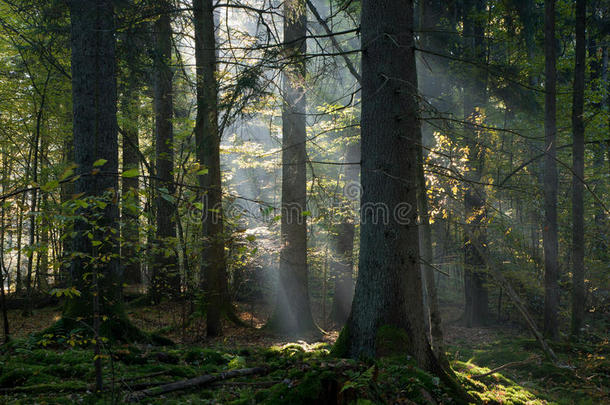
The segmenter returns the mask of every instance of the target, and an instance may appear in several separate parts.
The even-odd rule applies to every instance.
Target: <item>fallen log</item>
[[[244,376],[260,374],[264,374],[268,372],[268,368],[258,367],[251,368],[232,370],[216,374],[208,374],[193,378],[157,386],[145,390],[137,391],[130,393],[125,396],[125,402],[137,402],[147,397],[161,395],[172,392],[201,386],[228,379]]]

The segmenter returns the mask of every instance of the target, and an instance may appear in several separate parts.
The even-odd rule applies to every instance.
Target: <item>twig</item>
[[[489,372],[483,374],[470,376],[471,379],[479,380],[493,374],[498,372],[506,368],[524,365],[532,362],[532,361],[540,359],[540,356],[533,356],[525,360],[512,362],[507,363],[489,371]]]

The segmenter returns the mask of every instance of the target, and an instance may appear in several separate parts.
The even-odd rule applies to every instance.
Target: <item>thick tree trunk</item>
[[[220,148],[221,136],[218,125],[218,103],[217,64],[214,16],[212,0],[194,0],[197,78],[197,116],[195,132],[197,147],[197,156],[200,166],[208,172],[199,176],[200,185],[203,189],[203,207],[202,226],[203,248],[201,254],[201,280],[206,296],[207,307],[206,316],[207,336],[217,336],[222,334],[221,315],[229,309],[230,305],[227,286],[225,243],[223,223],[222,190],[220,160]]]
[[[171,6],[168,0],[159,1],[158,10],[160,14],[154,25],[155,48],[154,67],[154,100],[156,148],[156,198],[155,202],[156,210],[156,240],[157,244],[151,279],[151,294],[154,301],[158,302],[162,297],[177,298],[180,293],[180,278],[175,247],[176,228],[175,221],[176,209],[173,199],[175,188],[173,173],[174,168],[173,131],[172,119],[173,115],[173,73],[171,65],[172,44],[171,11]]]
[[[363,192],[361,202],[360,264],[351,314],[335,349],[353,358],[372,357],[396,350],[408,350],[423,368],[436,372],[441,368],[429,345],[424,320],[417,219],[417,151],[419,144],[418,108],[416,98],[417,80],[413,44],[413,1],[381,0],[363,0],[362,5],[361,29],[364,48],[362,58],[362,163],[361,180]]]
[[[486,198],[483,188],[475,184],[481,180],[485,157],[485,151],[480,138],[484,136],[476,126],[483,117],[482,113],[486,103],[486,88],[485,71],[475,67],[469,70],[464,93],[465,136],[467,145],[469,149],[468,158],[469,173],[464,200],[465,218],[470,227],[472,232],[485,244]],[[465,307],[464,318],[466,326],[471,327],[486,323],[488,318],[488,304],[487,277],[484,265],[484,260],[477,250],[473,248],[469,235],[464,234],[464,277]],[[468,0],[465,5],[464,24],[464,30],[466,53],[478,63],[485,63],[484,42],[484,26],[476,16],[485,10],[485,0]]]
[[[69,3],[72,26],[72,75],[74,156],[77,167],[76,172],[80,176],[74,183],[74,192],[82,195],[81,199],[91,198],[105,202],[105,206],[94,203],[79,211],[81,218],[74,223],[73,252],[70,273],[72,285],[81,292],[79,296],[73,295],[69,298],[64,309],[64,322],[75,326],[79,319],[93,326],[103,316],[107,317],[102,324],[102,333],[119,337],[129,332],[124,326],[126,317],[121,306],[121,283],[118,254],[118,206],[116,198],[118,190],[117,172],[118,168],[118,143],[116,113],[116,77],[114,13],[112,0],[80,0]],[[103,242],[95,247],[91,240]],[[94,301],[98,301],[99,307],[94,310]],[[121,327],[114,327],[120,322]]]
[[[342,204],[345,206],[340,210],[342,215],[340,223],[336,225],[334,230],[335,258],[331,264],[331,271],[334,278],[334,287],[333,302],[331,312],[331,318],[336,325],[344,325],[350,313],[354,289],[353,270],[353,249],[355,234],[355,219],[345,214],[352,211],[350,196],[344,195]],[[345,159],[345,169],[344,178],[346,194],[350,192],[351,188],[359,186],[360,141],[356,136],[346,140],[348,144]]]
[[[283,127],[282,152],[281,248],[276,304],[268,326],[275,330],[292,334],[300,334],[316,329],[311,312],[308,285],[307,246],[307,229],[306,218],[303,214],[306,210],[306,91],[305,84],[306,68],[305,64],[306,44],[305,38],[307,34],[306,5],[304,0],[285,0],[284,5],[284,28],[285,54],[290,60],[284,71],[282,122]]]
[[[573,223],[572,230],[572,260],[573,264],[572,275],[572,309],[571,330],[572,336],[579,336],[582,327],[585,310],[585,286],[584,281],[585,277],[584,258],[585,251],[584,230],[584,206],[583,199],[585,131],[584,120],[584,95],[586,55],[585,51],[586,0],[576,0],[576,47],[573,92],[572,121],[573,139],[572,219]]]
[[[558,178],[556,160],[556,50],[555,25],[555,0],[545,0],[545,124],[544,195],[545,217],[543,228],[543,237],[545,268],[545,287],[544,332],[545,336],[556,340],[559,336],[558,323],[559,299],[559,291],[558,280],[559,276],[558,259],[557,197],[558,183]]]

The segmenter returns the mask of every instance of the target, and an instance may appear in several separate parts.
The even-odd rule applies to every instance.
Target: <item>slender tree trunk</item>
[[[123,243],[121,247],[121,257],[125,260],[123,273],[125,283],[129,285],[142,284],[141,265],[138,248],[140,242],[139,233],[140,198],[138,193],[139,187],[139,176],[131,176],[122,178],[121,232]],[[122,163],[123,171],[138,169],[140,161],[139,154],[139,89],[135,56],[131,55],[135,50],[127,49],[128,54],[127,61],[129,70],[126,87],[123,93],[121,103],[121,109],[125,118],[122,133]],[[136,34],[132,32],[128,32],[124,39],[124,46],[130,48],[138,44],[129,36]]]
[[[475,183],[481,180],[485,157],[485,149],[481,144],[482,133],[475,125],[484,118],[482,112],[486,103],[486,89],[485,70],[475,67],[469,70],[469,75],[463,96],[464,106],[466,141],[469,150],[468,157],[469,174],[464,201],[465,216],[473,234],[485,244],[486,200],[484,189]],[[484,260],[477,250],[473,247],[469,235],[464,234],[464,275],[465,307],[464,318],[466,326],[470,327],[485,324],[488,319],[488,303],[487,278],[484,266]],[[485,0],[468,0],[465,4],[464,25],[464,33],[466,45],[466,53],[477,62],[481,64],[485,63],[484,26],[477,15],[485,10]]]
[[[583,198],[585,133],[584,118],[584,97],[586,54],[585,32],[586,18],[586,0],[576,0],[576,50],[574,75],[572,117],[573,141],[572,218],[573,223],[572,230],[572,260],[573,264],[572,275],[572,310],[571,331],[573,336],[579,336],[582,327],[585,310],[585,287],[584,280],[585,276],[584,259],[585,250],[584,231],[584,205]]]
[[[290,58],[289,66],[285,67],[283,76],[282,139],[282,172],[281,239],[279,273],[275,308],[267,326],[283,333],[300,334],[317,329],[311,314],[308,284],[307,249],[307,218],[303,214],[306,210],[306,95],[305,81],[306,71],[305,65],[307,25],[305,0],[285,0],[284,5],[284,48],[286,57]]]
[[[544,174],[544,195],[545,217],[543,228],[543,235],[545,263],[545,297],[544,320],[544,335],[551,339],[559,338],[558,322],[559,300],[559,291],[558,280],[559,276],[558,259],[557,197],[558,183],[558,178],[556,162],[556,51],[555,24],[555,0],[545,0],[545,145]]]
[[[345,192],[343,198],[341,213],[342,217],[340,223],[334,228],[335,251],[336,259],[331,262],[331,271],[335,280],[334,287],[333,301],[331,311],[331,318],[336,325],[342,325],[346,322],[350,312],[354,290],[353,269],[354,260],[353,256],[356,218],[345,214],[352,211],[353,201],[349,201],[351,187],[359,187],[360,142],[357,136],[346,140],[348,144],[345,160],[346,165],[344,174]]]
[[[196,57],[197,73],[197,118],[195,131],[197,147],[197,155],[200,165],[208,172],[199,176],[199,181],[203,191],[203,220],[202,224],[203,238],[201,273],[207,304],[206,328],[208,337],[222,334],[221,316],[230,306],[227,285],[225,246],[225,239],[223,231],[222,191],[220,161],[220,146],[221,136],[218,125],[218,97],[216,43],[214,32],[213,0],[195,0],[195,6]]]
[[[5,230],[6,202],[5,200],[0,200],[1,207],[0,208],[1,213],[0,220],[0,295],[2,310],[4,338],[4,342],[8,343],[10,339],[10,332],[6,301],[5,284],[6,280],[5,275],[9,275],[5,266],[5,259],[4,255],[5,249]],[[6,152],[3,149],[2,154],[2,179],[1,186],[3,195],[7,189],[7,180],[9,177],[8,161]],[[8,283],[7,288],[10,289],[10,283]]]
[[[173,137],[173,92],[172,87],[173,73],[171,65],[172,34],[171,21],[171,5],[168,0],[161,0],[158,9],[160,14],[154,25],[155,43],[154,72],[154,100],[156,148],[156,215],[156,238],[158,244],[153,265],[151,285],[151,293],[154,301],[158,302],[164,296],[176,299],[180,293],[180,277],[175,249],[176,226],[175,221],[176,209],[173,199],[175,188],[173,176],[174,162]]]

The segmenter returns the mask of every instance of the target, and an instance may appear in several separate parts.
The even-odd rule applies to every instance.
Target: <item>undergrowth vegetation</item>
[[[261,375],[238,377],[146,399],[143,403],[160,404],[207,403],[236,404],[413,404],[455,403],[450,392],[439,379],[417,368],[408,356],[385,357],[373,362],[360,362],[332,357],[329,343],[308,344],[303,341],[268,347],[241,347],[219,344],[204,348],[193,345],[166,346],[105,344],[102,356],[103,363],[104,391],[94,392],[95,375],[90,341],[75,336],[45,337],[32,337],[16,340],[2,347],[0,359],[0,389],[5,403],[71,404],[75,403],[92,404],[123,403],[128,393],[203,375],[261,366],[267,371]],[[554,348],[566,366],[557,367],[539,358],[535,340],[521,339],[501,339],[475,348],[464,345],[452,348],[453,366],[462,384],[478,402],[494,404],[599,404],[608,399],[609,369],[607,342],[600,341],[595,344],[557,344]],[[514,368],[508,367],[497,373],[488,374],[495,367],[526,359],[531,360]],[[578,362],[579,369],[569,365]]]

